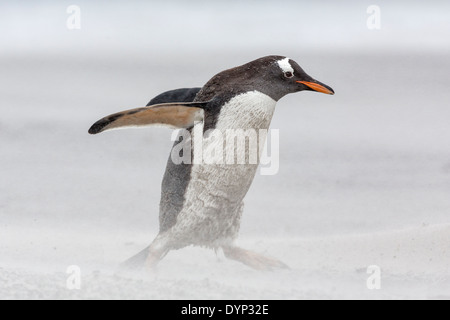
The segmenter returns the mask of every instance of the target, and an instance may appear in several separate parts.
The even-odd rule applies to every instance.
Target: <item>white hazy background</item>
[[[450,56],[450,5],[449,1],[247,1],[0,1],[0,299],[104,299],[108,298],[179,299],[279,299],[348,298],[367,299],[450,298]],[[280,129],[280,172],[274,176],[257,176],[247,197],[239,243],[245,247],[285,261],[292,270],[257,272],[206,249],[189,248],[169,253],[153,274],[132,276],[116,274],[117,265],[146,246],[157,234],[160,185],[171,145],[169,129],[157,128],[113,132],[93,137],[86,133],[92,123],[110,113],[144,105],[159,92],[180,87],[202,86],[215,73],[269,54],[287,55],[300,63],[309,74],[336,89],[335,97],[306,92],[288,96],[279,102],[271,128]],[[82,268],[81,290],[66,289],[66,268],[71,265]],[[366,285],[368,266],[377,265],[382,269],[381,290],[369,290]],[[68,30],[66,8],[72,4],[81,7],[81,30]],[[367,29],[368,6],[377,4],[381,10],[381,30]]]

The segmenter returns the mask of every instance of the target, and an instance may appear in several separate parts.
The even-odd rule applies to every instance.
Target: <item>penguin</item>
[[[89,130],[90,135],[111,130],[128,127],[143,127],[153,125],[162,125],[180,130],[167,164],[162,183],[159,218],[160,229],[158,234],[149,246],[122,264],[127,268],[140,268],[145,267],[153,269],[168,252],[193,245],[223,251],[226,258],[238,261],[252,268],[260,270],[271,270],[275,268],[288,268],[283,262],[239,247],[235,243],[238,236],[243,208],[243,201],[251,185],[257,171],[261,147],[256,163],[229,164],[224,162],[210,163],[195,160],[202,155],[194,141],[208,142],[213,146],[214,135],[209,134],[214,130],[224,132],[228,130],[268,130],[277,102],[288,94],[303,91],[313,91],[333,95],[333,89],[309,76],[295,61],[284,56],[273,55],[260,58],[240,66],[220,72],[209,80],[202,88],[187,88],[168,91],[152,99],[147,106],[116,113],[97,121]],[[250,143],[238,150],[233,142],[232,151],[244,152],[248,160],[250,152]],[[174,161],[173,154],[190,156],[191,161]]]

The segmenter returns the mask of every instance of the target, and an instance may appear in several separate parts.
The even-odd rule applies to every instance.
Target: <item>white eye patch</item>
[[[283,73],[287,73],[289,72],[293,74],[294,74],[294,70],[289,61],[290,59],[288,58],[283,59],[278,61],[277,62],[280,68],[283,72]]]

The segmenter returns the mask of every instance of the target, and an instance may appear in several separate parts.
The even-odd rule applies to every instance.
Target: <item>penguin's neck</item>
[[[223,130],[232,129],[256,129],[268,129],[270,125],[276,105],[276,101],[267,95],[258,91],[252,91],[240,94],[232,98],[220,108],[220,112],[215,125],[215,129]]]

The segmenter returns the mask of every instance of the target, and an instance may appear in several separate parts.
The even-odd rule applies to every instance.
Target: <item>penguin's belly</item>
[[[265,139],[259,139],[259,130],[268,129],[272,118],[276,102],[266,95],[256,91],[236,96],[222,107],[214,129],[222,136],[223,140],[217,138],[217,134],[207,132],[203,138],[203,161],[198,161],[198,153],[194,144],[194,162],[192,166],[189,181],[185,190],[183,206],[171,231],[181,246],[192,244],[213,247],[217,247],[231,242],[236,238],[239,230],[244,198],[254,178]],[[234,143],[227,143],[226,135],[231,133],[236,134],[240,130],[248,132],[253,131],[257,134],[256,147],[250,143],[245,143],[243,148]],[[217,151],[218,145],[223,148],[221,164],[216,152],[211,160],[209,151],[213,150]],[[196,141],[196,134],[203,132],[203,123],[198,123],[193,130],[193,140]],[[235,156],[234,162],[226,158],[231,150]],[[245,153],[244,163],[236,161],[243,152]],[[256,160],[251,156],[256,152]]]

